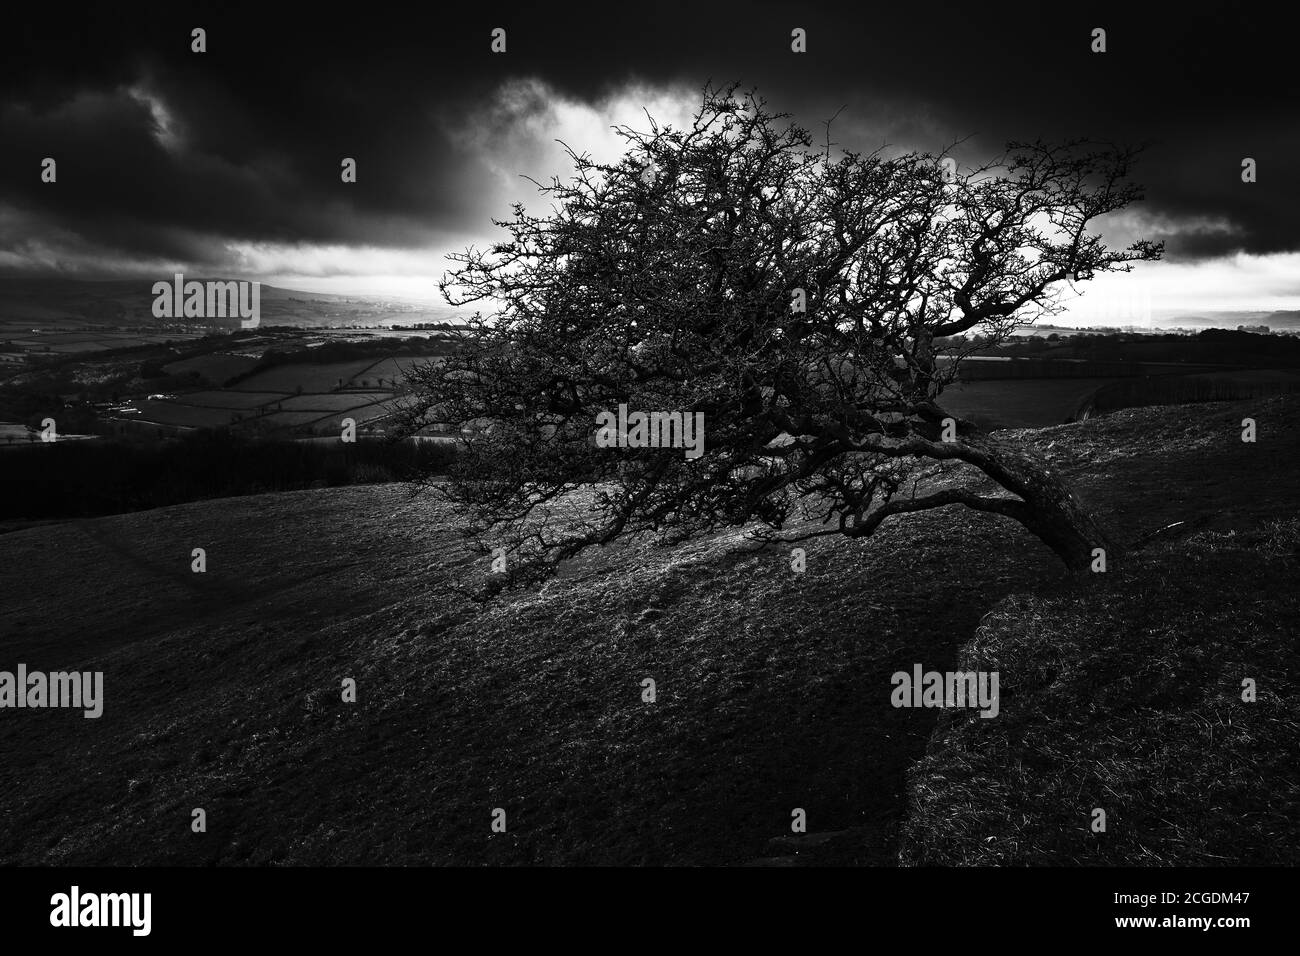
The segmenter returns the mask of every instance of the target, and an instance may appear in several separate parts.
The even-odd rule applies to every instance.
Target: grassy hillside
[[[971,864],[1212,865],[1230,863],[1294,865],[1300,850],[1300,778],[1294,759],[1300,735],[1300,599],[1294,589],[1300,554],[1300,520],[1291,518],[1251,532],[1206,532],[1135,557],[1099,587],[1007,598],[988,616],[963,654],[963,669],[998,670],[1002,679],[1000,716],[985,720],[960,711],[946,714],[914,776],[904,858],[913,863]],[[1106,811],[1105,832],[1092,832],[1093,810]],[[1242,701],[1244,678],[1256,682],[1256,701]]]
[[[481,560],[463,548],[455,515],[396,486],[368,486],[222,500],[10,533],[0,538],[0,590],[14,597],[0,627],[1,668],[104,670],[106,705],[99,721],[65,711],[5,711],[0,722],[0,863],[744,863],[778,854],[794,808],[806,809],[810,831],[852,834],[803,855],[826,862],[896,863],[912,771],[913,812],[956,834],[948,859],[968,859],[965,803],[918,799],[935,772],[936,710],[892,708],[889,677],[896,670],[952,668],[991,608],[1009,670],[1017,669],[1016,640],[1069,661],[1100,627],[1099,652],[1146,627],[1141,587],[1169,589],[1192,623],[1251,601],[1251,622],[1292,613],[1284,587],[1252,588],[1247,567],[1226,605],[1217,579],[1183,553],[1194,537],[1154,546],[1104,583],[1116,598],[1078,598],[1049,551],[1006,521],[953,508],[893,519],[868,543],[827,539],[807,544],[808,571],[792,573],[786,553],[748,552],[735,534],[664,551],[635,543],[591,554],[546,588],[478,607],[457,596],[451,582]],[[1270,523],[1295,514],[1300,412],[1284,398],[1266,402],[1134,410],[1076,425],[1012,433],[1068,474],[1087,503],[1127,541],[1186,518],[1213,541],[1281,541]],[[1128,722],[1120,667],[1087,675],[1097,717],[1119,744],[1141,739],[1142,727],[1199,729],[1205,696],[1229,692],[1205,680],[1146,699],[1159,713]],[[1079,799],[1063,797],[1070,774],[1111,775],[1101,752],[1074,750],[1079,767],[1046,763],[1033,834],[1003,860],[1042,859],[1052,854],[1044,806],[1072,821]],[[1257,627],[1236,658],[1218,660],[1219,643],[1203,648],[1224,681],[1241,665],[1259,669],[1261,688],[1280,679],[1275,631]],[[1251,724],[1258,749],[1235,749],[1231,765],[1248,781],[1273,771],[1277,737]],[[1279,787],[1241,832],[1262,833],[1297,815],[1293,792]],[[1157,829],[1120,855],[1135,862],[1175,855]],[[971,772],[998,779],[1000,753],[972,740]],[[1045,734],[1010,696],[1002,703],[1008,726]],[[918,848],[915,822],[909,829],[908,858],[944,859],[946,842]],[[1247,414],[1260,421],[1259,443],[1242,444],[1239,424]],[[1027,695],[1045,679],[1028,672],[1005,678]],[[191,548],[207,548],[207,574],[189,572]],[[507,809],[508,832],[490,833],[492,808]],[[1209,852],[1233,845],[1230,814],[1215,819],[1226,835]],[[190,832],[192,808],[206,809],[208,833]],[[357,680],[358,703],[341,702],[340,682]],[[1046,709],[1044,720],[1064,726],[1079,715]],[[643,678],[657,681],[657,702],[641,702]],[[978,804],[981,824],[996,820],[994,804]],[[1188,641],[1211,640],[1212,630],[1187,628]],[[1154,637],[1135,645],[1174,654]],[[1261,709],[1265,723],[1294,717]]]

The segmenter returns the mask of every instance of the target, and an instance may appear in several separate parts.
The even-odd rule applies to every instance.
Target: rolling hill
[[[586,556],[545,588],[475,605],[453,583],[484,559],[466,549],[448,507],[389,484],[225,499],[19,531],[0,536],[0,587],[10,604],[0,626],[1,668],[103,670],[106,702],[99,720],[59,710],[0,712],[0,864],[688,864],[801,863],[980,862],[978,846],[997,846],[997,862],[1066,862],[1087,851],[1134,863],[1178,857],[1178,830],[1123,827],[1156,799],[1171,752],[1129,730],[1131,672],[1072,664],[1096,626],[1104,648],[1128,634],[1137,648],[1161,648],[1172,634],[1204,635],[1195,623],[1249,610],[1244,661],[1205,659],[1192,677],[1175,669],[1143,701],[1142,726],[1190,734],[1205,704],[1250,665],[1271,696],[1232,718],[1249,742],[1226,756],[1205,743],[1177,748],[1179,806],[1229,762],[1242,781],[1218,837],[1194,844],[1211,857],[1234,845],[1295,856],[1298,795],[1273,775],[1295,741],[1298,666],[1276,643],[1298,623],[1294,591],[1273,586],[1294,571],[1295,554],[1276,523],[1294,517],[1299,488],[1300,404],[1280,400],[1128,410],[1084,423],[1009,433],[1069,476],[1085,501],[1130,544],[1178,520],[1194,534],[1159,536],[1098,588],[1079,590],[1043,545],[1003,520],[954,508],[891,520],[867,543],[828,538],[807,543],[807,572],[792,573],[788,553],[748,551],[736,533],[666,549],[633,542]],[[1003,701],[1004,724],[890,706],[890,674],[920,664],[940,671],[1004,645],[1004,680],[1023,694],[1101,701],[1088,715]],[[1128,746],[1119,780],[1149,782],[1119,814],[1103,850],[1075,840],[1073,782],[1103,780],[1118,745]],[[1071,747],[1016,755],[1017,740],[1050,740],[1056,726],[1086,718],[1115,734],[1071,732]],[[971,784],[1017,784],[1015,821]],[[1059,659],[1055,678],[1026,671],[1035,647]],[[811,835],[791,843],[788,824],[794,807],[806,809]],[[1260,422],[1256,445],[1239,441],[1245,415]],[[190,572],[194,547],[207,549],[207,573]],[[1276,570],[1256,592],[1249,577],[1270,561]],[[490,812],[506,809],[508,832],[492,834]],[[192,809],[206,810],[207,833],[191,832]],[[342,702],[343,679],[357,681],[357,702]],[[656,681],[657,701],[642,701],[643,679]]]
[[[129,326],[138,327],[159,326],[169,321],[153,317],[153,282],[171,280],[171,275],[152,278],[94,281],[0,277],[0,325],[29,326],[51,330],[68,327]],[[464,321],[460,311],[449,306],[393,298],[383,299],[366,296],[348,296],[292,290],[264,284],[260,288],[261,324],[309,327]],[[218,277],[186,276],[186,280],[211,281]],[[237,329],[238,320],[214,320]]]

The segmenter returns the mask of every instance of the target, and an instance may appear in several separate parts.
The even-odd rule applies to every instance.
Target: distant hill
[[[1235,330],[1239,325],[1254,326],[1265,325],[1274,331],[1300,329],[1300,310],[1285,310],[1279,311],[1206,311],[1192,314],[1182,313],[1161,314],[1152,320],[1156,328],[1219,328]]]
[[[1284,328],[1289,329],[1300,328],[1300,310],[1290,310],[1288,311],[1278,311],[1270,313],[1266,316],[1262,324],[1268,325],[1274,329]]]
[[[153,316],[153,284],[157,279],[90,281],[62,279],[0,278],[0,323],[29,325],[33,328],[50,329],[74,326],[158,326],[175,320],[159,320]],[[262,324],[313,327],[431,323],[463,323],[466,317],[463,311],[449,306],[423,303],[398,297],[353,296],[301,291],[262,284],[260,291],[261,317]],[[237,326],[237,322],[191,320],[199,327]],[[228,281],[214,277],[186,276],[187,281]]]

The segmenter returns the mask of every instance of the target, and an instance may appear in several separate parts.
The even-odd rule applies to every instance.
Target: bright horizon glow
[[[199,276],[255,280],[301,292],[401,299],[449,309],[436,284],[451,264],[446,257],[472,246],[482,249],[506,237],[505,231],[489,225],[488,216],[508,217],[512,202],[522,202],[533,213],[543,213],[547,203],[526,176],[542,182],[572,172],[560,139],[600,161],[615,161],[626,146],[610,129],[617,124],[644,128],[647,110],[661,125],[686,126],[699,102],[700,90],[679,84],[624,83],[593,103],[571,98],[537,77],[503,80],[488,103],[469,115],[434,117],[467,160],[491,172],[481,228],[434,230],[429,239],[415,247],[233,240],[218,248],[207,263],[180,263],[148,258],[110,260],[102,249],[79,245],[75,236],[29,237],[19,249],[0,250],[0,269],[71,278],[168,279],[176,272]],[[1139,263],[1129,274],[1105,274],[1060,293],[1068,308],[1048,322],[1076,327],[1177,324],[1177,317],[1210,312],[1259,312],[1300,310],[1300,256],[1300,252],[1263,255],[1238,254],[1207,260]],[[860,137],[882,137],[902,142],[933,137],[932,122],[918,125],[901,112],[881,109],[846,130]],[[1139,235],[1178,234],[1189,224],[1144,217],[1136,211],[1112,217],[1103,227],[1110,245],[1125,246]],[[173,149],[183,142],[184,123],[143,83],[128,94],[150,110],[159,144]],[[30,235],[32,225],[23,211],[0,207],[0,231]],[[1221,222],[1191,223],[1203,231],[1227,228]]]
[[[1198,263],[1141,263],[1128,274],[1105,274],[1075,287],[1083,294],[1076,294],[1068,287],[1062,289],[1066,310],[1043,324],[1078,326],[1161,325],[1182,316],[1195,316],[1204,312],[1261,312],[1300,310],[1300,296],[1292,289],[1300,275],[1300,252],[1270,256],[1237,256]],[[262,279],[268,285],[308,292],[406,299],[447,307],[437,288],[437,275],[331,275],[275,274]]]

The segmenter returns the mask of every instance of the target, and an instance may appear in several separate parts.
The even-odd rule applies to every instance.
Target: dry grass
[[[211,501],[0,535],[0,590],[12,599],[0,625],[6,665],[105,670],[105,717],[95,722],[67,712],[7,712],[0,721],[0,863],[302,864],[743,863],[763,854],[801,806],[813,831],[859,830],[860,842],[835,862],[895,863],[910,769],[919,761],[908,860],[1024,862],[1065,858],[1152,861],[1186,857],[1248,863],[1293,851],[1295,720],[1283,701],[1294,698],[1294,533],[1266,530],[1300,499],[1296,461],[1300,416],[1284,402],[1146,410],[1015,436],[1049,456],[1125,539],[1195,515],[1210,515],[1202,538],[1174,542],[1121,569],[1095,593],[1071,589],[1049,551],[1010,523],[955,507],[888,522],[869,543],[825,539],[808,544],[808,571],[793,575],[785,553],[745,554],[729,534],[666,550],[635,542],[592,553],[547,588],[470,606],[448,586],[477,560],[458,539],[456,515],[384,485]],[[966,654],[997,662],[1005,679],[1000,718],[950,724],[929,744],[940,711],[891,707],[890,674],[913,666],[949,670],[991,607],[997,609]],[[1088,810],[1111,807],[1107,844],[1087,846]],[[1245,706],[1233,698],[1243,671],[1259,679],[1260,703]],[[1260,444],[1241,445],[1237,425],[1246,413],[1260,419]],[[208,574],[189,573],[190,548],[208,548]],[[209,834],[190,834],[190,808],[208,809]],[[508,809],[508,833],[490,833],[490,810]],[[358,704],[341,703],[341,678],[358,680]],[[641,702],[643,678],[657,680],[658,702]]]
[[[913,774],[903,859],[914,864],[1058,864],[1134,865],[1293,864],[1300,855],[1300,777],[1295,768],[1296,741],[1300,739],[1300,655],[1294,635],[1300,626],[1300,599],[1294,591],[1300,548],[1300,520],[1274,521],[1256,533],[1206,533],[1134,558],[1098,586],[1004,599],[988,616],[963,652],[963,668],[999,671],[1002,691],[1001,713],[992,720],[947,712]],[[1106,811],[1106,832],[1091,832],[1094,807]],[[1255,702],[1242,701],[1244,678],[1258,686]]]

